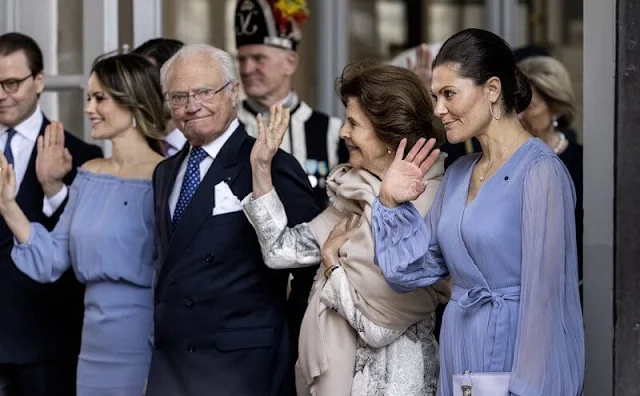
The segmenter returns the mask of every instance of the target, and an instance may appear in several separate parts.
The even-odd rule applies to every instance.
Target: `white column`
[[[0,0],[0,34],[13,31],[15,30],[16,22],[16,14],[15,7],[17,0]]]
[[[1,25],[3,32],[17,31],[32,37],[39,45],[43,54],[44,70],[46,75],[58,74],[58,37],[57,33],[58,25],[58,0],[43,1],[37,0],[1,0],[0,6],[3,13]],[[55,119],[59,118],[58,109],[57,93],[47,92],[42,95],[39,101],[41,108],[50,119]]]
[[[317,29],[317,60],[318,64],[317,71],[317,104],[318,110],[325,112],[330,115],[341,117],[343,113],[342,104],[335,95],[334,86],[335,79],[341,74],[342,70],[347,63],[349,55],[349,39],[348,0],[325,0],[316,2],[317,8],[315,12],[318,18]]]
[[[349,0],[336,0],[334,11],[335,30],[334,43],[335,47],[333,61],[333,75],[330,83],[328,87],[333,96],[333,111],[329,114],[344,119],[344,107],[341,101],[335,93],[334,84],[336,78],[341,75],[343,69],[347,64],[349,60],[350,39],[349,6]]]
[[[153,38],[157,38],[162,36],[162,0],[133,0],[133,31],[134,41],[132,49],[140,45],[146,41]]]
[[[487,22],[488,30],[500,36],[513,46],[516,41],[516,29],[515,29],[517,6],[517,0],[486,0]]]
[[[317,71],[317,104],[318,110],[331,114],[333,109],[333,93],[327,88],[331,86],[332,72],[333,72],[332,61],[332,57],[334,38],[334,24],[332,20],[334,0],[325,0],[316,2],[317,6],[316,13],[318,21],[317,25],[317,60],[318,64]]]
[[[614,221],[615,121],[616,23],[616,0],[584,0],[584,47],[583,62],[584,66],[583,83],[584,98],[583,103],[584,191],[584,233],[583,237],[584,251],[584,312],[586,355],[585,396],[612,396],[614,376],[613,344],[614,338]]]
[[[118,0],[83,0],[83,34],[84,38],[83,49],[83,62],[85,79],[89,76],[92,64],[96,57],[107,52],[113,51],[118,49]],[[84,137],[86,141],[92,141],[90,133],[91,129],[89,121],[85,119]],[[106,156],[111,154],[111,148],[107,141],[101,142]]]

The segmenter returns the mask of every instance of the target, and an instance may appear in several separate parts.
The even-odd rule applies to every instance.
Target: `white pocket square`
[[[214,188],[215,201],[215,205],[213,209],[212,215],[218,215],[240,211],[242,210],[242,206],[241,202],[233,193],[227,183],[223,181],[217,184]]]

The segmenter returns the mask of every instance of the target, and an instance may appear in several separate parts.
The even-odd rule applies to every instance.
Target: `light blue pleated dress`
[[[373,213],[373,227],[377,262],[390,285],[401,292],[429,285],[449,274],[454,284],[452,298],[445,310],[440,340],[441,369],[438,395],[452,396],[452,375],[465,372],[511,372],[510,393],[519,396],[576,396],[581,394],[584,374],[584,338],[582,316],[579,302],[574,212],[575,196],[571,179],[561,160],[539,139],[531,138],[492,176],[484,182],[474,200],[467,205],[468,188],[474,166],[481,154],[473,154],[457,160],[446,173],[432,208],[424,221],[410,202],[394,209],[386,208],[376,201]]]
[[[79,170],[74,182],[70,188],[68,202],[55,229],[50,233],[38,223],[32,223],[30,240],[13,248],[12,257],[18,267],[34,280],[44,283],[56,281],[67,269],[72,268],[80,281],[86,284],[84,320],[77,378],[78,396],[141,396],[150,366],[151,350],[149,338],[153,323],[153,309],[152,282],[154,270],[154,238],[153,190],[151,181],[126,179]]]

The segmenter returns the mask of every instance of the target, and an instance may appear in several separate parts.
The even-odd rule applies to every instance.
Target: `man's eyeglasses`
[[[0,85],[5,93],[7,93],[11,94],[17,92],[21,84],[21,83],[34,76],[35,75],[31,74],[21,79],[9,79],[1,81],[0,80]]]
[[[216,95],[228,86],[232,82],[230,81],[220,88],[216,90],[209,88],[203,88],[196,90],[193,94],[189,94],[185,92],[168,92],[165,96],[165,101],[167,101],[172,108],[179,108],[188,105],[189,97],[193,97],[196,102],[201,103],[206,103],[212,101]]]

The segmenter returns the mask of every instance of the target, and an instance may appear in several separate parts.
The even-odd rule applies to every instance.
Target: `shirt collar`
[[[294,91],[290,91],[283,99],[277,102],[283,105],[283,107],[288,109],[292,111],[297,107],[300,101],[297,95]],[[270,108],[261,104],[255,100],[249,97],[244,100],[249,106],[256,114],[260,113],[264,116],[269,114]]]
[[[165,142],[166,142],[172,147],[177,150],[181,150],[186,142],[186,138],[185,138],[183,133],[178,129],[176,128],[164,138]]]
[[[224,145],[231,136],[235,130],[239,127],[239,122],[236,117],[230,124],[224,133],[209,143],[202,146],[202,147],[207,153],[211,158],[215,159],[221,150]],[[190,148],[193,149],[193,147]]]
[[[13,128],[17,133],[31,141],[34,142],[36,141],[39,135],[44,119],[43,114],[39,105],[38,105],[33,113],[25,120]],[[0,125],[0,134],[4,133],[9,128],[4,125]]]

